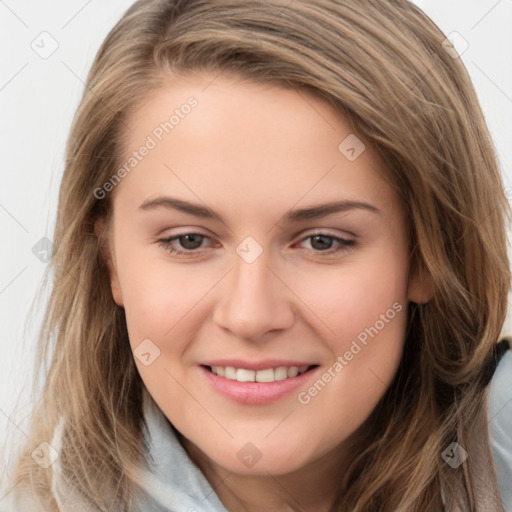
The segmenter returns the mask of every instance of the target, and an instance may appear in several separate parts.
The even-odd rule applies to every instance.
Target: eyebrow
[[[381,210],[373,205],[362,201],[346,200],[341,200],[317,205],[303,209],[289,210],[283,217],[281,221],[288,224],[310,219],[320,218],[334,213],[360,209],[369,211],[378,215],[382,214]],[[166,196],[160,196],[153,199],[144,201],[139,207],[140,210],[146,211],[161,208],[173,209],[202,218],[213,219],[225,223],[221,215],[210,208],[179,199]]]

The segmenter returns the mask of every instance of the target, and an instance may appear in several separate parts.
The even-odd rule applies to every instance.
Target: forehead
[[[127,172],[113,192],[138,205],[153,194],[168,193],[196,201],[204,199],[220,207],[232,206],[238,210],[265,211],[270,205],[283,204],[288,208],[299,202],[303,204],[334,199],[359,199],[391,206],[396,202],[396,195],[387,182],[379,161],[370,148],[332,105],[309,92],[282,87],[271,83],[255,83],[222,76],[180,77],[149,93],[126,120],[123,161]]]

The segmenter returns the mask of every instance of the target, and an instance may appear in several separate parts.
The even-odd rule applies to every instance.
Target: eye
[[[159,245],[172,254],[181,255],[187,257],[191,257],[195,253],[201,253],[200,249],[204,241],[210,239],[208,236],[198,233],[184,233],[176,236],[157,240]],[[322,256],[326,256],[345,251],[346,253],[354,247],[356,243],[355,240],[350,240],[324,233],[314,233],[302,239],[301,244],[310,239],[311,248],[306,250]],[[175,243],[181,244],[181,249],[176,247]]]
[[[198,233],[185,233],[174,237],[163,239],[159,239],[158,242],[163,248],[171,253],[181,255],[190,256],[190,252],[200,252],[194,250],[201,246],[202,242],[209,237]],[[185,251],[178,249],[172,245],[172,242],[176,240],[179,241],[183,248],[186,249]]]
[[[302,243],[308,239],[313,249],[307,249],[322,256],[326,256],[341,252],[347,252],[353,248],[356,244],[355,240],[350,240],[324,233],[314,233],[302,239]],[[332,248],[335,243],[336,245]]]

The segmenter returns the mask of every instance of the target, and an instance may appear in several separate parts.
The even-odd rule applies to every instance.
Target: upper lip
[[[292,360],[278,360],[274,359],[270,360],[254,361],[247,361],[239,359],[220,359],[203,362],[202,365],[207,366],[213,366],[230,367],[246,369],[255,371],[272,368],[273,369],[280,367],[296,367],[313,366],[315,363]]]

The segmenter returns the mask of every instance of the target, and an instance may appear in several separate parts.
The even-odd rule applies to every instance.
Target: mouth
[[[259,370],[255,370],[230,366],[217,366],[201,365],[215,375],[230,380],[235,380],[239,382],[252,382],[269,383],[291,379],[303,374],[317,366],[318,365],[290,366],[281,366],[274,368],[266,368]]]
[[[261,405],[270,404],[291,395],[293,391],[297,391],[301,387],[305,388],[308,382],[317,373],[320,366],[316,364],[312,365],[269,366],[265,368],[262,364],[260,369],[250,369],[242,367],[213,364],[209,365],[201,364],[199,368],[206,384],[222,396],[240,404],[249,405]]]

